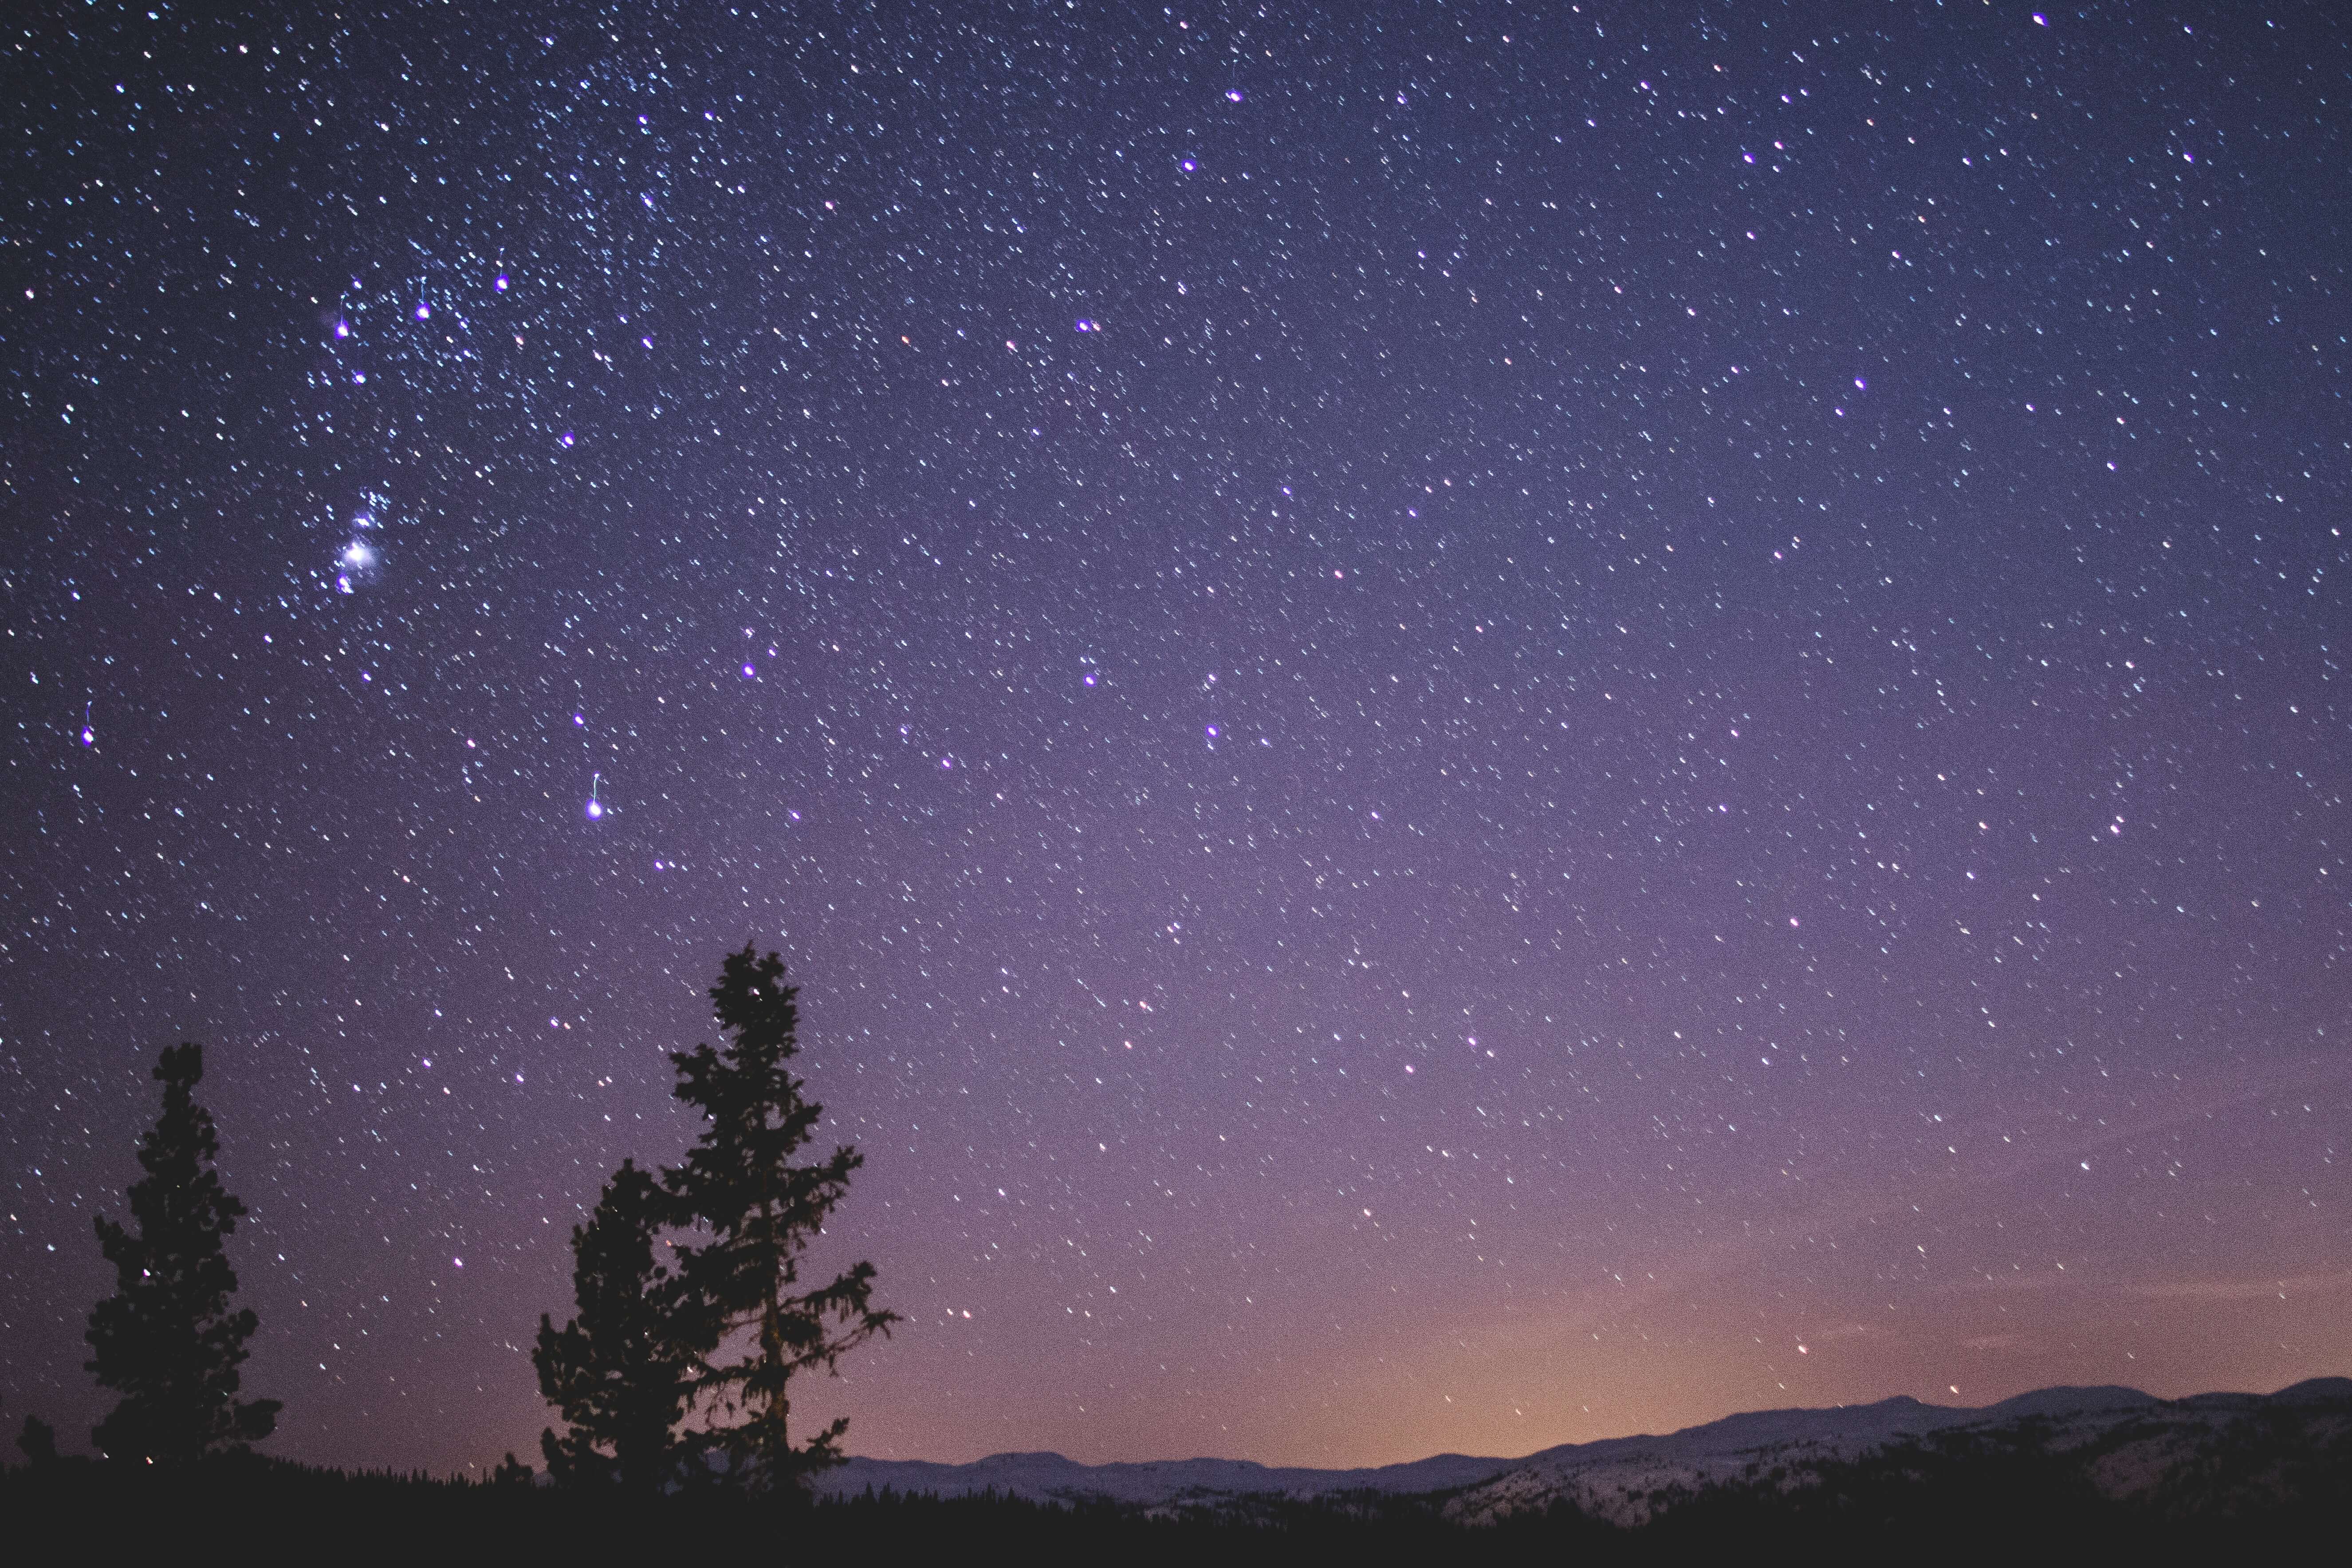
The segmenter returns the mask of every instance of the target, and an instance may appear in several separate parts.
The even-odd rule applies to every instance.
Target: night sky
[[[121,1211],[162,1047],[204,1041],[256,1338],[247,1392],[286,1401],[274,1454],[439,1471],[525,1452],[548,1419],[527,1354],[540,1312],[570,1310],[569,1235],[617,1162],[675,1160],[695,1130],[664,1053],[713,1037],[704,991],[730,948],[776,947],[803,987],[803,1064],[835,1137],[868,1156],[817,1261],[871,1258],[902,1327],[803,1394],[863,1454],[961,1460],[1003,1449],[1341,1464],[1533,1449],[1768,1406],[1911,1395],[1970,1405],[2059,1381],[2185,1393],[2352,1372],[2352,689],[2347,689],[2352,31],[2331,5],[390,5],[228,8],[56,3],[11,16],[0,78],[0,1423],[40,1412],[78,1448],[104,1405],[81,1367],[87,1310],[110,1288],[89,1215]]]

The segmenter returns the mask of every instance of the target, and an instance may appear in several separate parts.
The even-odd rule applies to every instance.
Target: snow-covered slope
[[[1353,1492],[1456,1492],[1444,1511],[1462,1522],[1488,1522],[1565,1500],[1593,1516],[1631,1526],[1700,1489],[1728,1482],[1802,1486],[1820,1466],[1860,1458],[1895,1443],[1940,1434],[1994,1433],[2031,1424],[2056,1452],[2085,1451],[2094,1482],[2110,1498],[2147,1498],[2189,1472],[2232,1425],[2267,1412],[2295,1417],[2317,1440],[2352,1432],[2352,1378],[2315,1379],[2267,1395],[2216,1393],[2171,1402],[2122,1387],[2046,1388],[1981,1408],[1937,1406],[1903,1396],[1864,1405],[1746,1413],[1679,1432],[1563,1446],[1515,1460],[1448,1454],[1385,1468],[1340,1470],[1284,1468],[1213,1458],[1087,1466],[1054,1453],[1004,1453],[963,1465],[857,1458],[825,1474],[818,1484],[826,1494],[852,1497],[867,1489],[958,1497],[985,1491],[1038,1500],[1106,1500],[1144,1507],[1214,1506],[1250,1498],[1305,1499]]]
[[[1538,1453],[1448,1501],[1446,1514],[1461,1522],[1487,1522],[1566,1500],[1593,1517],[1634,1526],[1700,1489],[1729,1483],[1801,1487],[1825,1465],[1861,1458],[1902,1439],[1965,1434],[1991,1435],[2032,1426],[2053,1453],[2090,1451],[2089,1475],[2102,1494],[2119,1500],[2152,1499],[2198,1465],[2227,1428],[2265,1410],[2314,1415],[2306,1434],[2320,1441],[2352,1430],[2352,1379],[2315,1379],[2268,1395],[2216,1393],[2170,1402],[2122,1387],[2044,1388],[1983,1408],[1944,1407],[1899,1397],[1863,1406],[1754,1413],[1656,1437],[1634,1437],[1567,1446]]]
[[[1275,1495],[1299,1499],[1350,1491],[1412,1493],[1449,1490],[1486,1479],[1509,1468],[1514,1461],[1449,1454],[1387,1467],[1344,1470],[1267,1467],[1254,1462],[1210,1458],[1086,1466],[1055,1453],[1002,1453],[963,1465],[857,1458],[822,1475],[819,1489],[831,1495],[854,1496],[868,1489],[956,1497],[986,1491],[1038,1500],[1108,1500],[1150,1506]]]

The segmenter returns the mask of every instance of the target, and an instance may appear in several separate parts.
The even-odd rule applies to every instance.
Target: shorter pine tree
[[[54,1428],[37,1415],[28,1413],[21,1428],[16,1442],[29,1464],[38,1467],[56,1463],[58,1458]]]
[[[201,1046],[187,1042],[163,1051],[152,1076],[164,1085],[163,1111],[138,1148],[144,1175],[127,1189],[135,1232],[100,1215],[94,1219],[101,1251],[116,1269],[117,1292],[92,1308],[86,1336],[94,1352],[85,1368],[123,1397],[91,1434],[100,1452],[114,1459],[182,1463],[260,1440],[274,1431],[278,1400],[237,1400],[247,1342],[257,1325],[254,1311],[227,1309],[238,1282],[222,1245],[247,1207],[225,1189],[213,1165],[219,1151],[215,1123],[192,1095],[203,1074]]]
[[[590,1220],[572,1231],[577,1316],[558,1331],[543,1314],[533,1356],[542,1394],[562,1412],[567,1432],[544,1431],[541,1444],[551,1477],[565,1486],[617,1482],[629,1490],[657,1491],[675,1476],[678,1455],[673,1434],[691,1391],[698,1361],[691,1347],[679,1342],[677,1289],[660,1257],[668,1249],[658,1238],[672,1206],[656,1176],[625,1160],[608,1184]]]

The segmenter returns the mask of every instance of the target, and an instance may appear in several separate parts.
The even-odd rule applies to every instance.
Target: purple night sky
[[[8,27],[0,277],[0,1422],[39,1412],[79,1450],[102,1404],[81,1367],[86,1311],[110,1288],[89,1215],[121,1213],[163,1046],[204,1041],[227,1183],[254,1210],[231,1247],[260,1323],[247,1390],[287,1402],[273,1454],[438,1471],[536,1450],[535,1322],[569,1310],[569,1233],[619,1160],[674,1160],[692,1132],[664,1053],[712,1037],[703,992],[730,948],[776,947],[803,987],[804,1068],[835,1133],[868,1155],[820,1262],[869,1257],[903,1325],[802,1406],[850,1415],[853,1453],[960,1460],[1003,1449],[1340,1464],[1531,1449],[1758,1408],[1912,1394],[1973,1405],[2051,1382],[2263,1389],[2352,1368],[2352,692],[2346,689],[2352,33],[2333,6],[1630,4],[417,5],[216,7],[40,5]]]

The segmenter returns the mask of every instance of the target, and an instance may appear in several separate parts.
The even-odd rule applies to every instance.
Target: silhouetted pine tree
[[[822,1112],[787,1067],[796,1050],[797,988],[782,984],[782,961],[748,946],[726,958],[710,995],[726,1043],[673,1054],[678,1099],[699,1109],[709,1123],[681,1166],[665,1173],[667,1186],[709,1241],[678,1248],[683,1293],[681,1329],[698,1340],[706,1356],[697,1394],[743,1419],[709,1434],[753,1486],[798,1491],[810,1472],[840,1462],[844,1417],[794,1447],[788,1428],[790,1380],[813,1367],[834,1371],[841,1355],[899,1319],[870,1304],[875,1268],[863,1260],[813,1290],[797,1290],[802,1256],[845,1191],[863,1157],[846,1145],[814,1164],[795,1164],[793,1158],[811,1140]]]
[[[242,1447],[271,1434],[280,1401],[236,1399],[247,1340],[257,1326],[253,1311],[227,1310],[238,1282],[222,1247],[247,1207],[225,1189],[212,1166],[219,1149],[213,1119],[192,1097],[203,1073],[201,1047],[187,1042],[163,1051],[152,1075],[164,1085],[163,1113],[140,1143],[138,1159],[146,1174],[127,1190],[136,1233],[101,1215],[94,1219],[100,1245],[117,1272],[117,1292],[92,1308],[86,1337],[95,1353],[85,1368],[123,1398],[91,1434],[100,1451],[112,1458],[184,1463],[217,1449]]]
[[[37,1467],[56,1462],[58,1457],[54,1428],[37,1415],[27,1414],[16,1440],[28,1463]]]
[[[692,1390],[698,1362],[695,1346],[678,1336],[678,1289],[661,1258],[659,1236],[675,1206],[653,1174],[625,1161],[609,1183],[589,1221],[572,1230],[577,1317],[559,1331],[543,1314],[533,1357],[543,1395],[559,1409],[570,1430],[543,1432],[541,1445],[551,1478],[567,1486],[615,1480],[633,1490],[659,1490],[675,1474],[678,1449],[672,1434]]]

